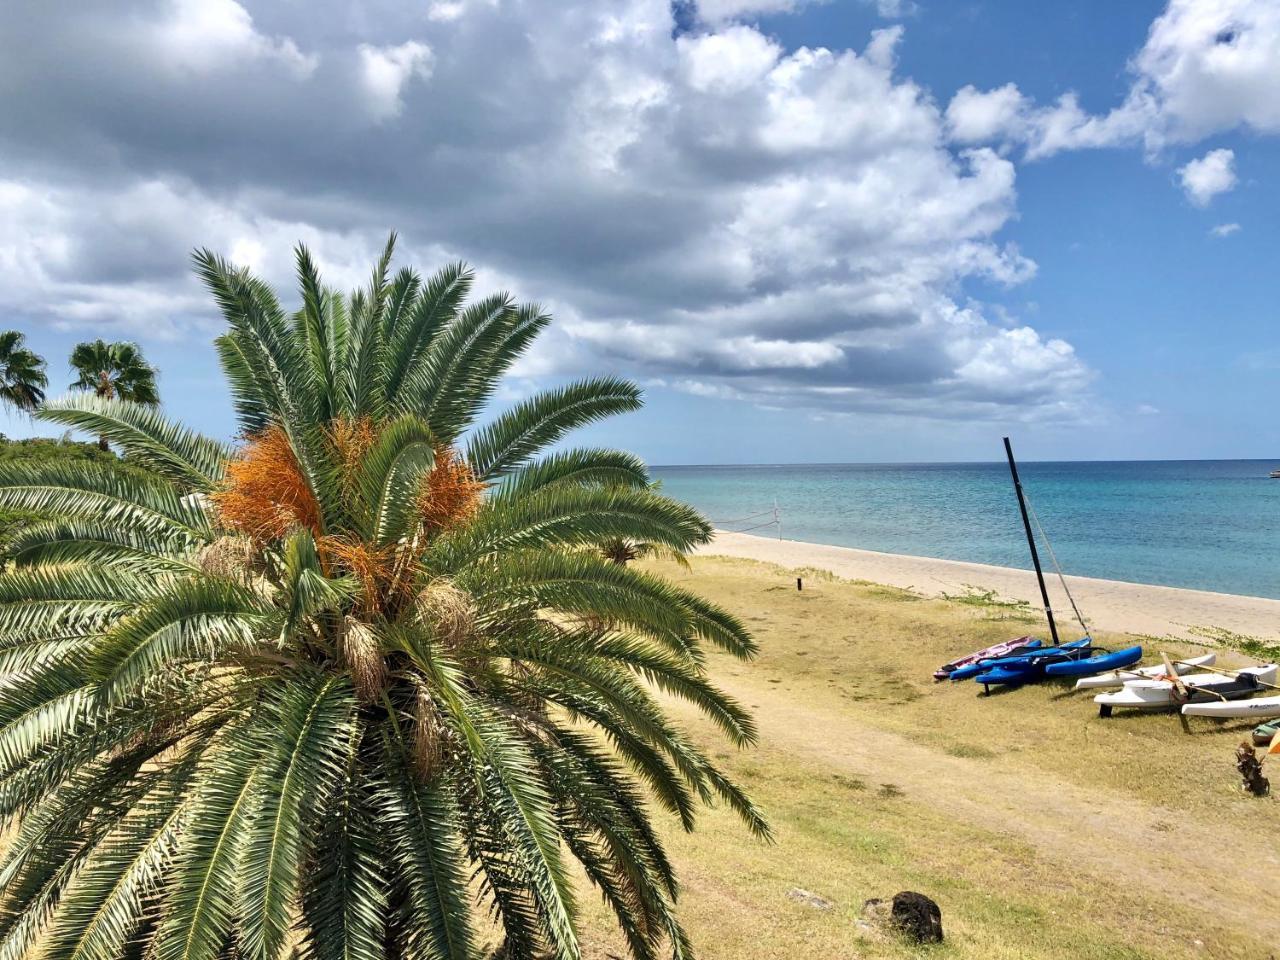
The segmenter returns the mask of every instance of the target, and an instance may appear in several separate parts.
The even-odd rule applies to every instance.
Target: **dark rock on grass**
[[[862,916],[870,923],[899,934],[918,943],[935,943],[943,941],[943,934],[940,909],[934,900],[917,892],[905,891],[897,894],[889,902],[882,899],[870,899],[865,902],[862,911]]]

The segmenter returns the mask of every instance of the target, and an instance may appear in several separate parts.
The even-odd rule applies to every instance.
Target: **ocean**
[[[1280,599],[1280,480],[1267,477],[1274,461],[1231,460],[1225,461],[1019,462],[1023,486],[1065,573]],[[1031,564],[1007,464],[1001,463],[706,466],[667,466],[651,468],[664,493],[694,505],[719,528],[777,537],[772,511],[777,505],[782,537],[793,540],[1031,569]],[[1042,565],[1052,575],[1049,553],[1041,544]]]

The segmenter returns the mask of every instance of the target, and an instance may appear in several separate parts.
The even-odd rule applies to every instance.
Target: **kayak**
[[[1029,649],[1002,657],[979,660],[979,665],[987,667],[1016,665],[1025,664],[1050,658],[1077,657],[1090,648],[1091,639],[1087,637],[1057,647]]]
[[[1047,667],[1051,664],[1083,659],[1089,656],[1091,640],[1087,637],[1060,647],[1034,651],[1024,655],[983,662],[985,670],[974,677],[975,681],[987,687],[991,685],[1018,685],[1043,679]]]
[[[1162,664],[1123,671],[1115,671],[1078,679],[1075,685],[1075,689],[1083,689],[1103,687],[1119,687],[1129,680],[1148,678],[1156,678],[1166,673],[1166,669]],[[1180,675],[1188,674],[1197,667],[1210,666],[1215,663],[1216,656],[1213,652],[1197,657],[1173,662],[1174,671]]]
[[[1051,663],[1045,666],[1044,672],[1047,678],[1080,677],[1130,666],[1137,663],[1142,657],[1142,646],[1134,646],[1114,652],[1099,654],[1082,659]]]
[[[1034,639],[1021,647],[1015,648],[1003,656],[983,659],[957,667],[947,677],[952,681],[967,680],[995,665],[1011,662],[1022,662],[1027,657],[1035,655],[1042,655],[1056,652],[1059,648],[1046,648],[1041,646],[1042,641]]]
[[[971,665],[976,666],[980,660],[1001,657],[1017,652],[1042,647],[1041,639],[1025,636],[996,644],[945,664],[933,673],[935,681],[942,681],[951,678],[955,670]]]
[[[1276,734],[1280,732],[1280,719],[1279,719],[1260,724],[1252,731],[1252,739],[1255,746],[1262,747],[1269,747]]]
[[[1183,705],[1181,713],[1188,716],[1201,716],[1225,718],[1259,718],[1280,717],[1280,695],[1233,702],[1218,701],[1199,703],[1190,703]]]
[[[1103,693],[1094,697],[1101,717],[1108,717],[1116,707],[1144,710],[1172,709],[1186,702],[1196,702],[1244,699],[1276,682],[1278,667],[1274,664],[1242,669],[1234,676],[1215,674],[1204,674],[1192,676],[1181,682],[1187,689],[1189,700],[1176,691],[1170,680],[1146,679],[1127,681],[1119,691]]]

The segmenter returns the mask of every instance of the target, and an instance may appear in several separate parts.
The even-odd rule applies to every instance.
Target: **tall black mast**
[[[1009,438],[1004,436],[1003,440],[1028,543],[1054,647],[1059,645],[1058,635],[1032,529],[1029,518],[1023,491]]]

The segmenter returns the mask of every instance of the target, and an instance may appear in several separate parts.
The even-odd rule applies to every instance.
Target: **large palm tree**
[[[159,397],[156,381],[157,371],[145,359],[138,345],[130,342],[108,342],[98,339],[77,344],[70,357],[71,369],[78,375],[71,385],[73,389],[91,391],[98,397],[106,399],[116,398],[144,405],[158,405]],[[103,434],[98,440],[102,450],[108,449],[108,438]]]
[[[45,361],[38,355],[25,347],[25,337],[21,332],[11,330],[0,333],[0,401],[16,409],[29,412],[35,410],[45,398],[44,390],[48,382],[45,372]]]
[[[182,429],[140,403],[81,394],[46,405],[43,419],[104,435],[158,475],[153,482],[78,465],[0,467],[0,505],[49,510],[61,519],[24,532],[13,546],[16,567],[0,580],[0,754],[0,823],[15,831],[0,861],[0,960],[38,952],[70,960],[154,957],[158,960],[277,959],[289,951],[322,959],[476,957],[493,931],[506,958],[578,957],[571,859],[610,904],[635,958],[691,955],[675,910],[677,879],[652,820],[652,805],[668,810],[689,830],[700,804],[723,800],[760,836],[768,829],[750,800],[666,714],[654,688],[696,703],[738,745],[756,738],[749,715],[707,680],[707,643],[748,659],[754,642],[733,616],[655,576],[605,561],[595,545],[615,536],[683,552],[709,538],[708,524],[692,510],[648,490],[646,468],[632,455],[598,448],[541,452],[575,426],[640,405],[634,385],[604,376],[545,391],[471,430],[504,371],[549,321],[541,310],[497,294],[465,305],[472,274],[452,264],[425,281],[407,268],[389,279],[390,242],[367,289],[343,297],[323,287],[306,249],[296,251],[302,308],[290,317],[265,284],[206,251],[194,257],[230,328],[217,344],[246,441],[236,450]]]

